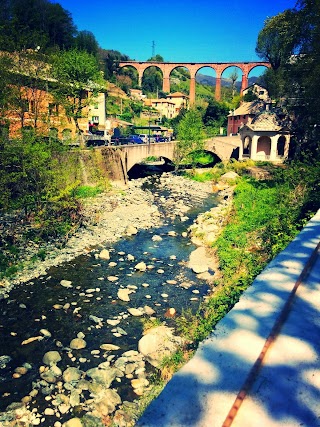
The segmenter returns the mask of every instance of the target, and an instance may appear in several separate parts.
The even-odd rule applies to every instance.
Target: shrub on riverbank
[[[307,221],[320,207],[318,192],[320,184],[318,164],[313,166],[300,164],[296,164],[285,167],[276,167],[268,164],[268,171],[271,176],[269,180],[259,181],[246,175],[246,167],[238,167],[240,162],[234,162],[227,165],[219,165],[206,175],[216,179],[227,170],[231,170],[233,165],[237,166],[235,170],[243,175],[239,179],[235,189],[232,209],[227,220],[227,224],[213,245],[219,262],[221,277],[215,282],[216,288],[210,299],[201,306],[197,314],[193,315],[189,312],[184,312],[177,322],[180,332],[196,344],[205,338],[212,330],[217,323],[235,304],[244,290],[252,283],[254,279],[273,258],[292,240]]]

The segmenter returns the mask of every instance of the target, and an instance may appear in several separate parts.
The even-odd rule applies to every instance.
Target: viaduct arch
[[[139,86],[141,86],[143,74],[146,69],[153,66],[158,68],[162,71],[163,77],[163,92],[170,92],[170,75],[173,70],[178,67],[183,67],[188,69],[190,73],[190,91],[189,89],[190,105],[194,104],[195,100],[195,89],[196,75],[199,70],[204,67],[209,67],[215,70],[216,74],[216,87],[215,96],[216,100],[221,100],[221,77],[223,72],[228,68],[234,66],[240,68],[242,72],[241,93],[248,85],[248,75],[252,69],[258,66],[263,66],[270,68],[271,66],[269,62],[241,62],[219,63],[184,63],[162,62],[150,61],[146,62],[130,61],[121,61],[118,66],[122,68],[125,67],[130,66],[136,69],[139,77]]]

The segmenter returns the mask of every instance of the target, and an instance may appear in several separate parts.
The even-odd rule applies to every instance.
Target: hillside
[[[216,79],[215,77],[199,73],[196,75],[196,79],[197,83],[204,85],[211,86],[215,86],[216,84]],[[229,87],[230,85],[230,79],[225,78],[221,78],[221,86],[224,87]],[[248,80],[248,86],[252,85],[253,84],[260,79],[257,77],[250,77]],[[239,90],[241,87],[241,81],[237,81],[236,85]]]

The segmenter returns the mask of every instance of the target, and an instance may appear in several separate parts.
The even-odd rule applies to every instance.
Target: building
[[[255,117],[248,123],[242,126],[239,131],[241,142],[239,153],[239,160],[249,158],[256,161],[263,161],[282,162],[288,158],[290,141],[290,134],[287,120],[282,114],[281,116],[273,111],[267,109],[255,115]]]
[[[175,116],[177,116],[182,109],[188,109],[189,107],[189,96],[188,96],[181,92],[175,92],[167,95],[166,98],[169,101],[173,102],[175,105]]]
[[[22,131],[33,129],[37,133],[46,136],[51,136],[66,140],[74,140],[78,138],[76,126],[73,120],[68,118],[63,106],[58,104],[52,93],[54,87],[58,84],[56,80],[50,77],[50,66],[37,58],[30,53],[15,53],[8,57],[12,59],[12,82],[10,87],[12,102],[5,112],[4,116],[0,125],[8,131],[10,137],[15,137],[20,136]],[[86,105],[82,111],[82,117],[78,119],[79,128],[82,133],[88,133],[89,127],[90,123],[97,129],[104,130],[106,122],[105,91],[102,87],[98,96],[93,98],[89,87],[82,95]],[[8,55],[5,53],[0,53],[0,55]],[[87,102],[89,99],[89,106]]]
[[[158,111],[158,113],[159,113],[157,118],[161,120],[163,116],[170,119],[173,118],[177,115],[176,110],[176,104],[173,102],[169,101],[165,98],[161,98],[159,99],[145,99],[144,102],[145,106],[150,107]]]
[[[269,98],[269,95],[267,89],[262,86],[255,83],[243,90],[242,95],[244,96],[248,94],[252,94],[254,96],[258,99],[260,99],[266,102]]]
[[[258,99],[250,102],[242,102],[240,106],[236,109],[229,112],[228,118],[227,131],[227,135],[235,135],[239,133],[240,128],[246,124],[250,124],[253,119],[256,115],[256,114],[265,109],[265,103],[261,100]]]

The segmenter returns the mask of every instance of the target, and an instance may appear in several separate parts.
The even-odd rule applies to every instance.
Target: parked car
[[[148,143],[149,139],[151,143],[155,142],[155,137],[153,135],[145,134],[139,134],[138,136],[142,139],[143,143]]]
[[[143,140],[141,139],[139,135],[131,135],[127,138],[129,139],[129,143],[134,144],[143,144]]]
[[[91,139],[87,141],[86,144],[87,147],[93,147],[102,146],[106,145],[106,141],[101,139],[102,140],[98,139],[94,139],[94,140]]]

